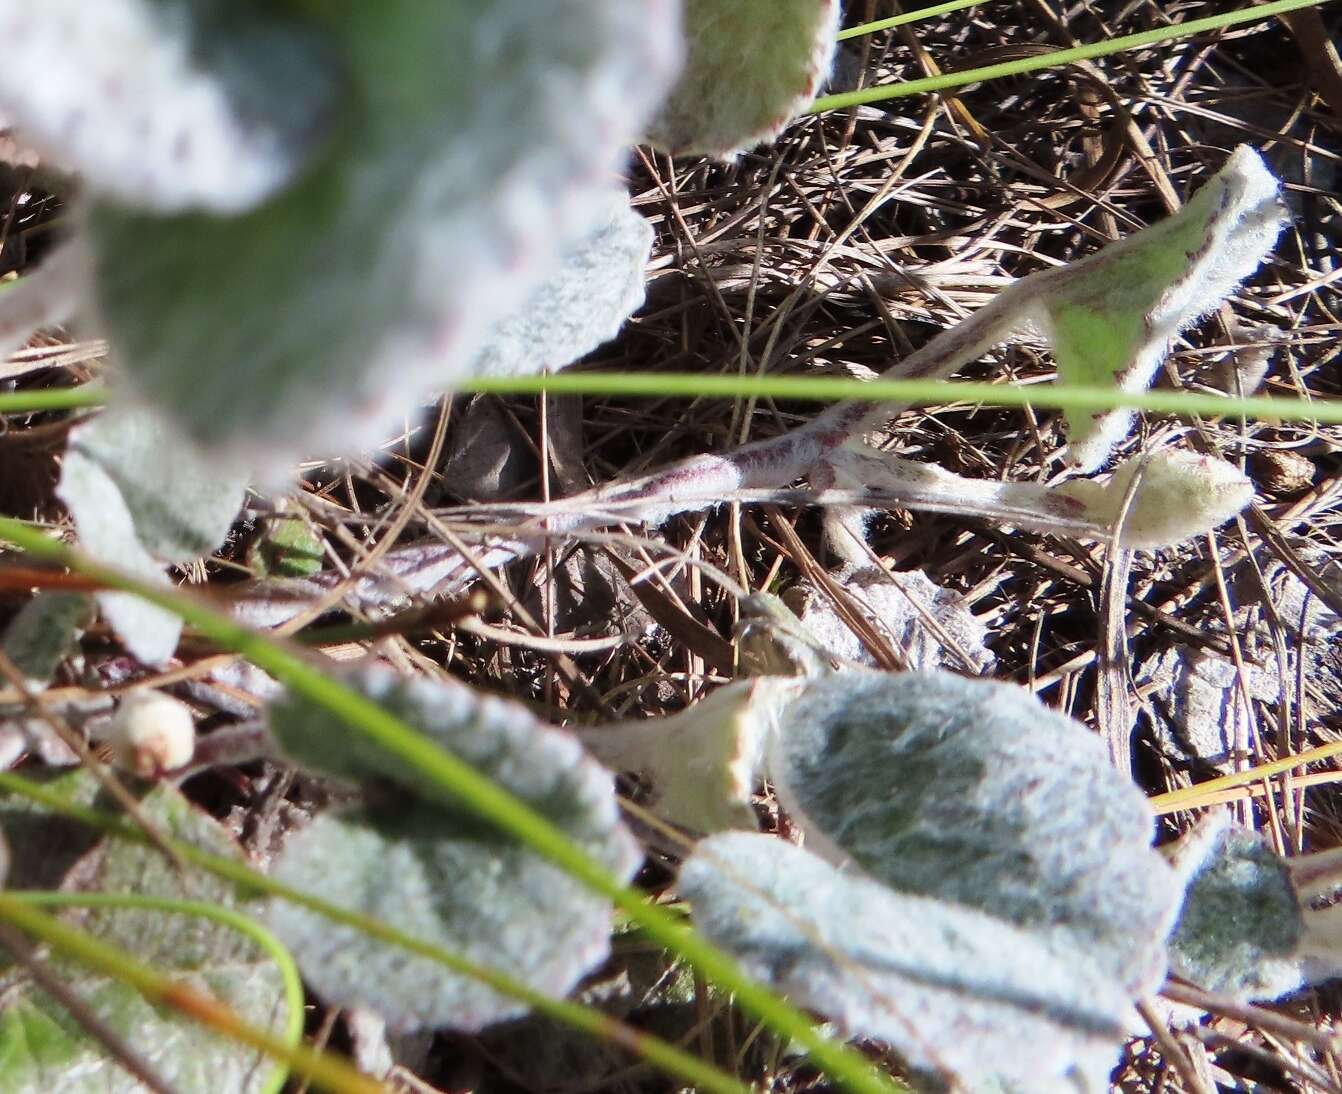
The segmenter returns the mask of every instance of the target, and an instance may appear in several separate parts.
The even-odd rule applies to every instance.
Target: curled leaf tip
[[[828,76],[834,53],[840,5],[834,0],[687,0],[684,19],[687,51],[686,65],[680,79],[647,133],[650,142],[676,155],[705,155],[727,160],[750,147],[775,139],[788,123],[812,103]]]
[[[757,822],[750,802],[760,774],[765,741],[775,704],[785,701],[789,681],[748,680],[725,686],[681,713],[668,717],[627,723],[582,733],[581,740],[596,757],[615,770],[639,773],[651,783],[651,808],[665,819],[694,831],[709,833],[735,828],[753,830]]]
[[[1241,145],[1218,172],[1177,213],[1081,261],[1046,275],[1032,308],[1034,321],[1052,342],[1061,383],[1139,391],[1148,388],[1175,335],[1217,306],[1258,268],[1275,241],[1285,219],[1277,181],[1256,152]],[[1068,459],[1082,470],[1096,471],[1131,428],[1132,411],[1067,414]]]

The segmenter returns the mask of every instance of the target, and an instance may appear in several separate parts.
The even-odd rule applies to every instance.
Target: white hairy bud
[[[160,692],[147,690],[132,693],[123,700],[110,725],[106,739],[111,748],[113,763],[119,768],[145,778],[153,778],[186,765],[192,758],[195,748],[195,732],[193,714],[185,704]]]

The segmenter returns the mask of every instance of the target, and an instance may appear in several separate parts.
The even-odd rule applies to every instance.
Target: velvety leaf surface
[[[274,867],[280,879],[506,971],[541,991],[562,996],[607,952],[612,922],[610,905],[461,805],[417,769],[366,740],[305,699],[289,696],[271,706],[268,719],[279,745],[301,765],[365,785],[365,806],[348,813],[324,816],[288,843]],[[458,684],[400,677],[369,667],[350,676],[350,684],[540,812],[624,880],[631,876],[642,858],[637,845],[619,819],[612,778],[568,735],[541,723],[522,706],[490,698]],[[306,976],[328,1002],[373,1008],[399,1029],[448,1025],[471,1029],[525,1012],[526,1007],[428,961],[338,927],[299,908],[277,903],[269,916],[275,930],[293,950]]]
[[[498,783],[566,829],[578,841],[612,845],[611,863],[624,861],[627,849],[609,773],[589,758],[573,736],[543,723],[521,704],[492,697],[459,683],[403,676],[373,665],[347,673],[344,682],[423,733],[425,737]],[[269,706],[266,719],[281,749],[300,766],[356,783],[376,783],[392,787],[402,801],[422,800],[466,830],[491,833],[495,829],[416,767],[351,729],[329,712],[303,697],[288,693]]]
[[[80,928],[227,1004],[246,1020],[279,1035],[286,1029],[287,1011],[282,978],[272,959],[245,935],[205,918],[138,909],[71,910],[60,913]],[[114,1033],[131,1045],[172,1087],[183,1094],[239,1094],[268,1090],[274,1065],[252,1049],[204,1032],[198,1025],[149,1005],[135,990],[55,958],[52,967]],[[138,1094],[144,1087],[106,1059],[105,1050],[81,1030],[61,1006],[30,983],[20,968],[0,966],[0,1042],[0,1072],[5,1090],[14,1094]],[[237,906],[232,886],[194,870],[184,876],[157,851],[111,839],[97,846],[75,865],[62,888],[132,893]],[[238,850],[221,827],[170,787],[160,786],[142,801],[142,809],[160,831],[214,852],[238,857]],[[74,798],[94,798],[93,778],[82,772],[68,777]]]
[[[914,1067],[954,1076],[974,1091],[990,1080],[1026,1081],[1034,1091],[1073,1089],[1071,1078],[1103,1079],[1116,1061],[1129,1001],[1119,984],[1089,961],[1083,948],[1056,947],[1053,940],[974,909],[892,891],[869,879],[837,869],[813,855],[773,836],[731,833],[704,839],[682,869],[679,891],[690,902],[696,927],[743,962],[747,971],[838,1024],[846,1034],[886,1041]]]
[[[342,112],[321,158],[293,185],[245,215],[224,219],[203,216],[147,217],[100,205],[90,219],[100,309],[116,356],[137,390],[203,443],[275,473],[292,457],[351,452],[372,446],[416,402],[464,377],[493,325],[516,310],[556,266],[561,253],[603,217],[609,177],[670,80],[675,64],[675,6],[668,0],[472,0],[442,5],[410,0],[341,0],[309,9],[343,69]]]
[[[162,562],[185,563],[215,550],[224,540],[242,504],[246,479],[236,471],[214,465],[181,439],[158,416],[147,410],[118,409],[106,412],[71,432],[57,493],[75,521],[80,546],[97,559],[152,582],[165,583]],[[162,664],[174,653],[181,628],[178,618],[126,592],[97,593],[100,609],[127,648],[146,665]]]
[[[793,118],[811,104],[827,77],[833,56],[841,5],[835,0],[686,0],[684,19],[688,58],[683,74],[648,132],[649,140],[675,154],[697,154],[728,157],[777,136]]]
[[[72,449],[65,455],[57,494],[74,518],[80,547],[87,553],[147,582],[167,584],[163,567],[145,550],[137,535],[133,517],[114,480],[97,462]],[[120,592],[101,592],[95,595],[100,611],[131,654],[148,666],[162,664],[174,653],[181,630],[180,619],[136,596]]]
[[[1244,509],[1254,497],[1253,483],[1234,465],[1219,458],[1178,450],[1165,450],[1124,462],[1102,484],[1087,479],[1065,483],[1058,487],[1060,493],[1085,503],[1092,518],[1119,529],[1118,541],[1121,546],[1140,549],[1160,549],[1208,532]],[[1135,478],[1138,482],[1130,499],[1129,491]]]
[[[411,805],[390,809],[322,815],[290,841],[275,864],[274,875],[284,883],[392,924],[425,942],[440,945],[477,963],[506,972],[546,995],[562,996],[607,955],[612,922],[610,903],[512,840],[469,831],[431,807]],[[308,982],[328,1004],[372,1008],[395,1030],[444,1027],[472,1030],[526,1013],[527,1006],[468,977],[281,901],[271,907],[268,923],[293,951]]]
[[[255,204],[292,179],[324,136],[342,77],[319,36],[281,15],[277,5],[241,0],[0,0],[0,38],[7,43],[8,60],[0,69],[0,100],[8,117],[63,166],[81,171],[92,188],[130,206],[168,212],[197,208],[219,213],[238,212]]]
[[[471,375],[519,375],[562,369],[616,336],[624,321],[645,301],[644,270],[653,245],[653,227],[631,208],[623,190],[609,199],[610,213],[597,227],[564,253],[559,266],[531,294],[523,308],[499,323],[469,368]]]
[[[41,687],[50,682],[59,666],[72,651],[81,633],[91,621],[93,614],[93,601],[87,594],[46,591],[40,591],[22,607],[5,630],[2,645],[5,654],[24,675],[32,686]]]
[[[245,476],[222,468],[179,438],[161,418],[146,410],[112,410],[71,431],[66,459],[75,454],[96,464],[109,477],[129,510],[137,538],[150,555],[166,563],[185,564],[213,552],[223,543],[242,505],[246,484]]]
[[[1217,816],[1209,819],[1176,849],[1176,863],[1186,884],[1183,905],[1169,941],[1171,972],[1207,990],[1241,1000],[1277,997],[1300,986],[1305,978],[1298,952],[1306,931],[1302,911],[1285,861],[1271,849],[1260,835]]]
[[[1173,336],[1217,305],[1259,265],[1275,241],[1284,218],[1276,181],[1255,151],[1241,145],[1223,168],[1174,215],[1075,264],[1054,281],[1037,306],[1037,320],[1053,343],[1060,382],[1135,391],[1148,388]],[[1128,411],[1068,414],[1069,457],[1086,471],[1099,468],[1116,442],[1127,434],[1133,415]]]
[[[895,890],[968,906],[1083,949],[1100,968],[1135,991],[1154,989],[1166,972],[1163,940],[1176,908],[1177,890],[1172,872],[1151,846],[1152,820],[1141,792],[1113,769],[1101,741],[1077,722],[1051,712],[1020,687],[940,673],[874,674],[846,673],[809,681],[794,701],[782,706],[767,763],[783,805],[808,835],[808,846],[854,863]]]

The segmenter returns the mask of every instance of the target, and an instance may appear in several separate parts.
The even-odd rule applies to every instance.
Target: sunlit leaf
[[[578,841],[613,842],[616,862],[624,858],[627,847],[618,819],[610,774],[590,759],[572,736],[540,721],[522,704],[487,695],[454,681],[404,676],[370,665],[346,675],[345,682],[484,775],[499,782],[560,824]],[[303,696],[287,693],[269,706],[265,715],[278,744],[291,759],[306,768],[358,784],[372,782],[395,787],[403,800],[417,799],[458,820],[463,827],[478,832],[494,830],[433,777],[364,734],[353,732],[326,708]]]
[[[1243,510],[1254,497],[1253,483],[1236,467],[1227,461],[1200,454],[1175,450],[1166,450],[1124,462],[1102,483],[1083,479],[1058,486],[1059,493],[1086,503],[1088,517],[1118,530],[1118,541],[1121,546],[1142,549],[1160,549],[1208,532]],[[1129,498],[1134,479],[1137,483]]]
[[[427,943],[441,945],[482,965],[504,971],[539,991],[560,998],[607,955],[612,922],[609,903],[513,840],[467,831],[431,807],[413,804],[371,812],[366,810],[321,816],[291,840],[275,864],[275,876],[284,883],[393,925]],[[291,905],[277,902],[269,913],[269,924],[293,951],[308,982],[328,1004],[372,1008],[396,1030],[443,1027],[473,1030],[527,1012],[527,1005],[426,958],[416,956]]]
[[[1120,547],[1159,550],[1210,531],[1243,509],[1253,498],[1253,485],[1239,469],[1225,460],[1177,450],[1164,450],[1126,460],[1102,481],[1082,480],[1053,484],[964,477],[937,466],[891,456],[861,441],[828,454],[824,461],[837,486],[870,491],[885,505],[898,504],[910,508],[977,517],[1054,534],[1107,542],[1116,537]],[[1138,482],[1130,499],[1128,490]]]
[[[1178,921],[1169,939],[1171,972],[1207,990],[1239,999],[1275,998],[1300,986],[1306,978],[1299,951],[1306,932],[1303,911],[1286,863],[1256,832],[1231,824],[1219,813],[1206,821],[1174,848],[1175,862],[1186,887]]]
[[[632,209],[624,192],[611,195],[609,215],[591,232],[564,252],[559,266],[531,294],[522,308],[498,324],[469,368],[472,374],[495,376],[530,374],[571,364],[615,336],[626,319],[644,302],[646,267],[654,236],[649,223]]]
[[[186,563],[219,547],[243,503],[245,479],[234,471],[212,465],[152,413],[139,410],[109,411],[71,432],[57,493],[74,518],[80,546],[97,559],[152,582],[165,582],[164,563]],[[179,618],[128,593],[104,592],[96,595],[102,612],[128,649],[145,664],[160,664],[173,655],[180,632]]]
[[[1148,388],[1175,335],[1216,306],[1258,267],[1276,239],[1284,218],[1276,180],[1255,152],[1243,145],[1178,213],[1050,276],[1034,307],[1035,319],[1053,344],[1060,382],[1137,391]],[[1129,430],[1133,413],[1119,410],[1067,416],[1070,459],[1084,469],[1094,471]]]
[[[65,456],[58,495],[75,520],[80,546],[92,556],[115,564],[122,572],[153,583],[167,584],[163,567],[144,548],[137,536],[134,520],[112,477],[97,463],[73,450]],[[129,651],[145,665],[161,664],[173,655],[181,630],[180,619],[136,596],[120,592],[100,592],[96,597],[100,611]]]
[[[704,839],[682,869],[679,888],[692,907],[696,927],[743,962],[748,972],[837,1023],[844,1033],[888,1042],[914,1067],[960,1080],[967,1089],[980,1090],[986,1080],[1025,1081],[1031,1091],[1076,1089],[1064,1084],[1069,1078],[1103,1079],[1116,1060],[1130,1003],[1120,984],[1093,962],[1083,946],[1059,945],[1056,938],[1030,931],[984,911],[891,890],[859,874],[847,873],[774,836],[730,833]]]
[[[248,936],[210,919],[147,909],[71,909],[61,915],[99,940],[128,950],[143,961],[216,998],[251,1023],[282,1036],[289,1022],[283,979],[275,961]],[[274,1065],[254,1049],[206,1031],[196,1023],[147,1003],[134,989],[63,960],[52,959],[52,968],[114,1034],[130,1046],[176,1091],[186,1094],[251,1094],[273,1089]],[[106,1051],[56,1002],[34,985],[20,968],[0,969],[0,1073],[6,1094],[139,1094],[144,1086],[107,1059]],[[110,839],[97,845],[74,864],[62,888],[82,891],[128,893],[236,907],[239,901],[231,884],[195,872],[185,876],[156,849]],[[159,786],[140,803],[145,815],[163,833],[221,855],[240,857],[238,849],[221,827],[170,787]],[[0,824],[11,839],[39,839],[44,824],[61,828],[62,820],[23,809],[15,813],[0,809]],[[66,792],[75,799],[93,799],[97,785],[86,771],[66,778]],[[28,823],[15,827],[14,820],[25,815]]]
[[[781,705],[767,763],[781,802],[807,836],[807,847],[858,867],[894,889],[980,909],[987,914],[1082,948],[1101,969],[1135,991],[1154,990],[1166,971],[1163,941],[1177,904],[1177,887],[1169,867],[1151,847],[1152,819],[1141,792],[1111,766],[1101,741],[1079,724],[1043,707],[1031,694],[1015,686],[939,673],[874,674],[842,673],[810,681],[792,701]]]
[[[322,540],[311,524],[300,516],[282,512],[263,520],[259,535],[249,544],[246,556],[248,565],[259,578],[300,578],[312,576],[322,571],[325,558]]]
[[[289,842],[273,868],[281,881],[391,924],[521,979],[537,990],[562,996],[607,953],[612,922],[611,905],[553,865],[482,820],[415,767],[380,748],[307,699],[291,695],[270,707],[269,722],[284,751],[305,766],[364,786],[364,804],[351,811],[323,816]],[[623,879],[630,877],[642,856],[619,820],[612,777],[585,755],[573,737],[539,723],[524,707],[479,695],[461,685],[398,677],[386,670],[366,669],[351,677],[352,685],[533,807]],[[269,921],[294,952],[307,979],[330,1004],[369,1007],[398,1029],[444,1026],[472,1029],[525,1012],[525,1006],[441,965],[375,941],[296,906],[275,903]]]
[[[0,69],[0,101],[8,117],[60,165],[81,171],[92,188],[130,206],[166,212],[197,208],[223,213],[245,210],[290,181],[321,143],[334,114],[341,75],[319,36],[283,15],[281,7],[245,0],[0,0],[0,37],[7,45],[7,61]]]
[[[321,573],[326,558],[321,539],[308,523],[297,517],[282,517],[266,525],[262,537],[249,548],[247,555],[248,564],[258,578],[289,579],[311,577]]]
[[[727,157],[773,138],[813,101],[829,74],[840,12],[839,0],[686,0],[684,21],[687,41],[687,63],[680,79],[649,131],[649,140],[675,154],[699,154]]]
[[[472,361],[495,324],[516,311],[556,267],[561,254],[602,219],[610,177],[675,71],[674,7],[665,0],[496,0],[441,4],[394,0],[371,4],[344,1],[306,7],[338,59],[344,79],[341,120],[319,162],[288,188],[241,217],[150,217],[102,204],[90,216],[98,301],[114,353],[135,389],[203,444],[276,475],[297,455],[350,453],[369,448],[428,395],[469,375]]]
[[[173,564],[185,564],[212,552],[223,543],[241,507],[246,486],[245,475],[229,472],[179,438],[161,418],[149,411],[108,411],[70,432],[66,461],[74,457],[93,462],[110,478],[132,517],[136,537],[153,558]]]

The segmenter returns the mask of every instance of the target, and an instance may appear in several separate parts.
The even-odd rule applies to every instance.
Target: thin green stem
[[[28,891],[9,891],[12,898],[31,905],[49,907],[129,908],[192,916],[209,919],[244,935],[256,943],[275,964],[281,975],[286,1003],[286,1026],[283,1037],[291,1047],[302,1044],[305,1000],[300,973],[290,953],[274,935],[259,923],[232,909],[202,902],[176,900],[134,893]],[[282,1061],[263,1089],[264,1094],[278,1094],[289,1074],[287,1063]]]
[[[315,1084],[336,1094],[383,1094],[382,1087],[339,1059],[301,1045],[288,1045],[284,1039],[242,1021],[233,1011],[196,989],[187,986],[144,965],[123,950],[103,942],[29,906],[29,902],[11,893],[0,892],[0,921],[7,922],[85,966],[136,989],[152,1004],[168,1007],[229,1038],[253,1046],[274,1059],[284,1062],[294,1071],[307,1075]]]
[[[1275,422],[1298,421],[1342,425],[1342,401],[1260,396],[1240,398],[1180,391],[1122,392],[1109,388],[1050,384],[1018,385],[946,380],[888,380],[864,381],[827,377],[709,375],[694,373],[630,373],[566,372],[552,375],[477,378],[461,385],[464,391],[497,394],[575,394],[617,397],[701,397],[794,399],[819,402],[844,400],[903,403],[918,406],[943,406],[960,401],[992,406],[1091,411],[1123,408],[1176,415],[1247,418]],[[101,405],[103,391],[65,390],[0,395],[0,415]],[[79,395],[67,401],[47,396]]]
[[[299,652],[237,624],[228,617],[177,590],[153,586],[98,563],[20,521],[0,517],[0,538],[43,560],[68,567],[107,585],[136,595],[179,616],[207,638],[255,663],[295,693],[310,699],[350,727],[423,772],[479,814],[620,907],[662,945],[677,953],[722,989],[735,993],[738,1003],[781,1037],[793,1039],[806,1048],[817,1067],[850,1090],[884,1094],[903,1089],[891,1080],[873,1074],[867,1061],[856,1051],[823,1035],[806,1015],[745,974],[732,958],[645,899],[643,894],[617,881],[605,867],[536,811],[366,697],[326,675]]]
[[[595,1008],[547,996],[498,971],[473,962],[445,948],[421,940],[379,920],[354,912],[287,886],[246,866],[241,862],[165,837],[182,860],[253,893],[291,902],[339,924],[350,927],[387,944],[398,946],[479,982],[581,1032],[620,1045],[659,1069],[711,1094],[749,1094],[749,1089],[733,1077],[664,1041],[631,1028]],[[150,845],[143,832],[118,817],[67,801],[58,794],[13,773],[0,772],[0,790],[18,795],[113,836],[145,846]]]
[[[43,389],[0,394],[0,415],[13,415],[66,410],[94,408],[104,405],[107,400],[107,390],[103,385],[90,383],[76,387]]]
[[[1256,396],[1241,398],[1179,391],[1121,392],[1111,388],[1050,384],[1020,385],[981,382],[909,379],[864,381],[822,377],[706,375],[687,373],[561,373],[549,376],[476,379],[465,386],[471,391],[499,394],[541,393],[641,397],[753,397],[815,401],[845,400],[900,403],[917,406],[943,406],[955,403],[1092,411],[1125,408],[1151,412],[1212,417],[1241,417],[1275,422],[1294,421],[1342,424],[1342,401]]]
[[[1037,70],[1089,60],[1263,19],[1308,7],[1317,6],[1332,0],[1274,0],[1267,3],[1214,16],[1191,20],[1134,34],[979,68],[895,84],[883,85],[818,98],[809,109],[812,114],[910,96],[958,88],[981,81],[1019,75]]]
[[[877,33],[884,30],[936,17],[967,8],[984,5],[992,0],[950,0],[948,2],[845,29],[836,36],[836,40],[842,41]]]

